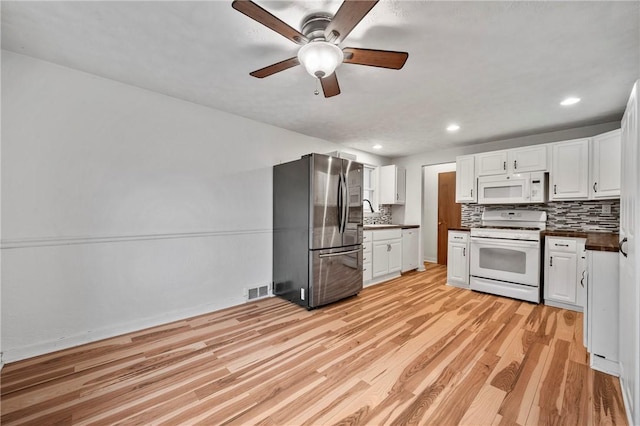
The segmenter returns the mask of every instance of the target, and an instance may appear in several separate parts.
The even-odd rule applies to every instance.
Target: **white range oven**
[[[482,226],[471,228],[470,235],[470,289],[538,303],[541,299],[540,283],[541,277],[541,231],[546,228],[546,212],[522,210],[488,210],[483,213]]]

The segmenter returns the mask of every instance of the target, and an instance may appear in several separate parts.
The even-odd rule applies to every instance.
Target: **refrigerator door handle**
[[[342,176],[343,189],[344,193],[343,197],[342,216],[342,227],[341,234],[345,232],[348,219],[349,203],[349,194],[346,175],[344,173]]]
[[[339,174],[338,177],[337,203],[338,228],[338,232],[342,232],[343,201],[342,199],[343,193],[342,174]]]
[[[334,253],[325,254],[321,254],[320,253],[319,258],[323,258],[340,256],[349,254],[358,253],[362,250],[360,248],[358,249],[352,250]]]

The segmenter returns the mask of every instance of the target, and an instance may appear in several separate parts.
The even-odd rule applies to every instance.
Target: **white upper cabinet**
[[[477,198],[477,181],[475,171],[475,155],[470,155],[466,156],[461,156],[456,158],[456,203],[463,203],[476,202]]]
[[[547,160],[548,153],[546,144],[509,150],[482,153],[476,155],[476,162],[477,176],[499,175],[530,172],[537,171],[548,171]]]
[[[548,171],[548,166],[547,162],[548,152],[546,144],[510,150],[508,152],[508,160],[507,169],[514,173],[521,173],[537,171]]]
[[[621,130],[615,130],[595,137],[591,140],[591,163],[590,198],[596,199],[619,198],[620,194],[621,147]]]
[[[379,204],[405,204],[406,180],[406,171],[404,167],[393,165],[379,167],[380,189]]]
[[[571,141],[552,144],[552,158],[550,176],[550,200],[588,199],[589,195],[589,139],[580,139]]]
[[[508,160],[507,155],[507,151],[496,151],[494,152],[490,152],[478,154],[476,156],[476,160],[477,176],[483,176],[505,174],[507,173],[507,166]]]

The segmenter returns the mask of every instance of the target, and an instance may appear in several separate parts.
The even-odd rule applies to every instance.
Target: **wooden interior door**
[[[438,237],[437,252],[438,264],[447,265],[448,231],[449,228],[459,228],[461,225],[461,204],[455,202],[456,196],[456,172],[444,172],[438,174]]]

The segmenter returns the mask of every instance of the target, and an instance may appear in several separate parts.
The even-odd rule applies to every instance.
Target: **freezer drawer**
[[[310,263],[312,267],[310,273],[311,283],[309,291],[309,307],[313,308],[327,304],[359,293],[363,284],[363,259],[362,244],[334,249],[310,250]]]

